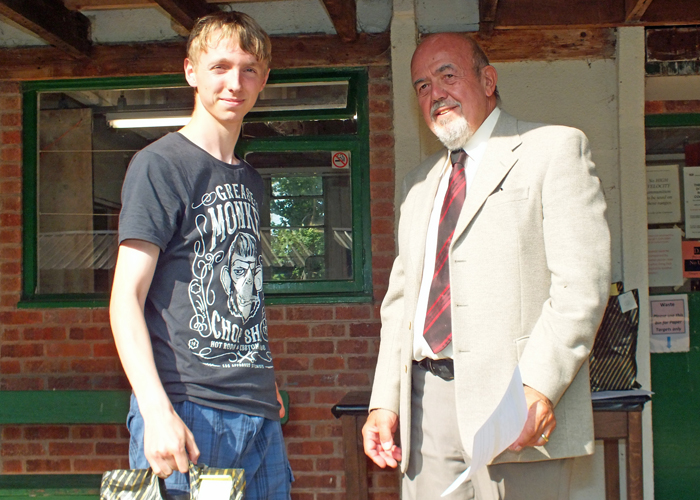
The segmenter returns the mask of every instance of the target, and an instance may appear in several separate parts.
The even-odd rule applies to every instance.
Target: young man
[[[233,154],[245,114],[250,111],[268,78],[271,49],[269,37],[252,18],[238,12],[220,12],[200,19],[191,32],[184,68],[188,83],[195,89],[195,107],[190,123],[177,133],[167,135],[133,156],[123,187],[119,234],[120,245],[110,305],[111,323],[119,355],[133,389],[128,425],[131,434],[130,459],[131,468],[150,468],[165,481],[168,498],[188,498],[188,460],[216,467],[246,469],[246,499],[289,499],[292,477],[284,446],[279,419],[283,415],[271,360],[261,278],[260,208],[263,198],[263,182],[258,172]]]

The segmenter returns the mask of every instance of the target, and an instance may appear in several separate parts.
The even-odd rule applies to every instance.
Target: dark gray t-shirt
[[[128,168],[122,191],[122,206],[119,229],[119,240],[136,239],[148,241],[160,247],[161,251],[145,305],[145,316],[153,347],[155,363],[166,392],[173,402],[188,400],[212,407],[274,419],[279,418],[262,287],[262,261],[260,223],[260,210],[263,199],[263,180],[251,166],[242,161],[235,166],[218,160],[178,133],[171,133],[136,154]]]

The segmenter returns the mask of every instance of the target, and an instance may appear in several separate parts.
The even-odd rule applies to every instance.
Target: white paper
[[[468,480],[480,469],[488,464],[515,441],[523,430],[527,417],[527,406],[521,376],[517,366],[510,383],[501,401],[492,414],[476,433],[473,441],[471,465],[442,493],[441,498],[455,491],[463,483]]]
[[[233,478],[229,475],[202,475],[200,484],[198,498],[202,500],[229,500],[231,497],[231,493],[233,486]]]
[[[681,221],[680,196],[680,189],[678,165],[647,166],[647,212],[649,224],[676,223]]]
[[[684,187],[685,209],[685,228],[686,238],[691,239],[700,238],[700,167],[684,167]]]
[[[671,352],[689,352],[689,325],[688,298],[686,294],[678,295],[658,295],[650,297],[650,319],[651,323],[650,352],[658,353]]]
[[[649,229],[648,234],[648,264],[649,286],[680,286],[684,284],[683,271],[682,244],[682,233],[681,229],[677,227],[665,229]]]

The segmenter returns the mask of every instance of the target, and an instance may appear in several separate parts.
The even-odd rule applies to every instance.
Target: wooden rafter
[[[218,10],[217,7],[210,5],[204,0],[155,0],[156,3],[172,17],[173,21],[181,26],[188,32],[192,29],[197,18],[208,14]]]
[[[0,14],[8,18],[74,58],[83,59],[89,58],[91,51],[91,42],[89,38],[90,21],[84,15],[69,10],[60,3],[54,0],[0,0]]]
[[[0,80],[22,81],[51,79],[168,74],[182,73],[185,54],[185,42],[170,42],[121,45],[95,45],[92,59],[86,63],[74,60],[51,47],[0,49]],[[285,37],[272,37],[272,68],[344,67],[382,65],[390,63],[390,36],[387,32],[379,34],[360,34],[354,44],[347,44],[335,35],[316,35]]]
[[[648,8],[651,4],[653,0],[625,0],[626,16],[626,23],[636,23],[640,22],[642,17]]]
[[[324,5],[337,32],[341,39],[345,42],[351,42],[357,39],[358,35],[356,25],[357,21],[356,4],[356,0],[322,0]]]
[[[490,35],[495,27],[496,16],[498,7],[498,0],[479,0],[480,32],[484,35]]]

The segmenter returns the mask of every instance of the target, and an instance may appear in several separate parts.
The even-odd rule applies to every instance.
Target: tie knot
[[[456,167],[459,165],[462,167],[464,167],[466,163],[468,155],[463,149],[459,149],[461,150],[451,152],[451,159],[454,166]]]

